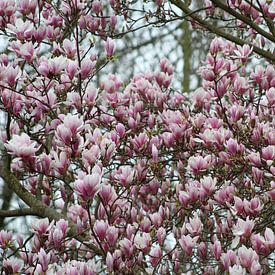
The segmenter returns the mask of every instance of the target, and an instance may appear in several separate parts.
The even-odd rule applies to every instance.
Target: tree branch
[[[267,59],[272,62],[275,62],[275,55],[268,51],[266,51],[244,40],[234,36],[222,30],[203,19],[199,16],[191,11],[190,9],[186,7],[182,1],[178,0],[171,0],[171,3],[178,7],[181,10],[186,14],[189,14],[189,17],[193,19],[196,22],[209,31],[230,41],[242,46],[245,44],[249,44],[252,48],[253,46],[253,51],[259,55]]]
[[[218,0],[211,0],[215,5],[224,11],[230,14],[241,21],[247,24],[261,35],[273,42],[275,42],[275,37],[271,34],[267,32],[261,28],[255,23],[253,22],[247,17],[239,13],[233,9],[229,7],[230,6],[224,4]]]
[[[2,156],[2,162],[0,165],[0,176],[5,182],[17,195],[21,199],[33,210],[32,214],[41,217],[46,217],[50,219],[48,220],[53,220],[57,221],[63,219],[68,221],[70,230],[69,229],[68,235],[83,243],[92,250],[98,255],[102,255],[102,252],[96,245],[84,243],[90,240],[84,236],[84,237],[79,235],[76,225],[72,221],[62,214],[56,211],[50,207],[44,204],[34,196],[27,191],[20,183],[18,179],[12,173],[6,169],[7,161],[7,156]]]
[[[37,215],[37,210],[33,208],[18,208],[20,209],[8,210],[0,210],[0,217],[5,217],[3,218],[12,217],[24,216],[33,215]]]

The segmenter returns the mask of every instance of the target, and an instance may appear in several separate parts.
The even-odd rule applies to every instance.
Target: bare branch
[[[171,0],[171,4],[172,3],[180,9],[186,14],[189,14],[189,18],[190,17],[204,28],[211,32],[228,40],[242,46],[246,44],[248,44],[253,47],[253,51],[259,55],[267,59],[272,62],[275,62],[275,55],[274,55],[270,52],[262,49],[238,37],[232,35],[222,30],[210,23],[203,19],[198,15],[193,13],[190,9],[186,7],[182,1],[178,0]]]
[[[0,217],[5,217],[3,218],[11,217],[26,216],[31,215],[35,216],[37,212],[37,210],[33,208],[18,208],[20,209],[8,210],[0,210]]]
[[[247,24],[261,35],[273,42],[275,42],[275,37],[271,34],[267,32],[261,28],[255,23],[251,21],[248,17],[241,14],[236,11],[228,6],[224,4],[218,0],[212,0],[213,3],[218,7],[226,12],[230,14],[241,21]]]
[[[92,244],[86,244],[85,242],[89,241],[88,237],[84,237],[80,236],[76,226],[72,221],[62,214],[56,211],[50,207],[44,204],[39,200],[31,194],[20,184],[19,180],[15,177],[13,173],[12,173],[6,169],[7,165],[6,166],[7,157],[3,156],[2,158],[2,162],[0,165],[0,176],[17,195],[21,199],[31,208],[33,209],[33,214],[42,217],[46,217],[50,219],[48,220],[53,220],[57,221],[61,219],[67,220],[69,224],[70,229],[68,234],[72,237],[83,243],[87,246],[97,254],[102,256],[102,252],[99,248]]]

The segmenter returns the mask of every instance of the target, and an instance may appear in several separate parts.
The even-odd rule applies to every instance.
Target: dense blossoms
[[[110,74],[97,85],[95,77],[100,64],[100,56],[93,53],[87,45],[80,45],[80,36],[91,34],[101,37],[105,64],[112,62],[115,57],[115,44],[111,38],[116,25],[116,14],[120,14],[120,1],[110,1],[112,14],[103,15],[104,7],[100,1],[93,1],[90,8],[85,1],[61,1],[59,14],[49,2],[23,1],[0,1],[0,30],[17,40],[9,43],[9,57],[6,53],[0,54],[0,105],[7,118],[6,130],[0,133],[10,170],[2,169],[0,175],[14,187],[14,191],[24,202],[28,213],[40,217],[30,225],[31,237],[27,238],[4,230],[0,231],[0,254],[4,261],[0,265],[4,274],[96,274],[141,272],[145,274],[220,274],[224,272],[231,274],[268,274],[274,267],[275,240],[272,219],[275,195],[275,142],[274,119],[275,67],[265,61],[253,68],[249,59],[255,56],[251,45],[238,46],[219,37],[213,40],[206,60],[200,70],[203,85],[188,97],[172,89],[173,68],[167,59],[162,59],[155,71],[134,76],[132,80],[123,82],[119,76]],[[274,7],[266,3],[263,8],[271,17]],[[76,31],[75,37],[67,35],[69,22]],[[158,10],[163,5],[162,1],[157,1]],[[233,7],[237,1],[229,1]]]

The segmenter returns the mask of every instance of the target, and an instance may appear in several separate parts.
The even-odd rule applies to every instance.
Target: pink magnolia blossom
[[[222,249],[220,241],[216,240],[213,245],[212,248],[212,252],[214,255],[216,260],[220,260],[221,255],[222,251]]]
[[[52,227],[53,223],[50,223],[48,218],[44,218],[44,219],[37,220],[32,223],[32,231],[37,234],[37,235],[42,236],[47,233],[50,229]]]
[[[23,261],[22,261],[19,259],[13,258],[9,258],[11,259],[4,259],[3,262],[3,268],[5,272],[5,274],[19,274],[17,273],[21,272],[23,265]]]
[[[252,267],[252,265],[256,265],[257,261],[258,263],[259,258],[255,251],[251,248],[248,248],[244,246],[241,246],[238,250],[238,257],[239,255],[241,265],[246,268],[250,270]]]
[[[63,242],[65,236],[61,230],[57,228],[53,231],[52,235],[52,239],[53,243],[56,248],[60,248],[62,246],[62,242]]]
[[[246,62],[247,60],[247,59],[252,52],[253,50],[253,48],[246,44],[241,47],[242,46],[237,46],[237,50],[234,51],[236,57],[241,59],[242,62]]]
[[[270,105],[270,106],[274,106],[275,104],[275,88],[273,87],[271,87],[267,92],[266,90],[266,95],[268,102]]]
[[[153,267],[156,267],[158,264],[161,258],[162,254],[161,248],[158,246],[154,248],[153,248],[150,254],[150,260],[152,264]]]
[[[230,266],[232,266],[236,263],[237,259],[235,252],[231,250],[228,250],[226,253],[222,253],[221,257],[221,261],[225,269],[228,270]]]
[[[28,37],[31,32],[31,31],[33,27],[32,22],[31,24],[28,20],[24,22],[22,19],[23,18],[17,18],[14,25],[12,24],[8,24],[8,28],[13,32],[15,33],[17,38],[20,40],[24,40],[24,38]]]
[[[104,45],[104,46],[106,53],[107,57],[109,58],[113,57],[114,52],[115,48],[115,45],[112,39],[108,38],[107,39],[107,40]]]
[[[273,231],[271,231],[273,230],[267,227],[265,230],[264,236],[265,238],[265,244],[269,247],[271,248],[269,249],[274,249],[275,247],[275,235]]]
[[[66,54],[69,58],[74,58],[75,54],[76,54],[77,50],[75,46],[74,42],[73,42],[66,38],[67,39],[64,39],[63,43],[63,47]]]
[[[89,59],[84,59],[81,63],[80,72],[81,78],[84,79],[88,77],[92,72],[95,67],[96,62]]]
[[[231,267],[230,265],[229,270],[229,274],[232,275],[246,275],[247,273],[245,269],[246,268],[241,267],[243,266],[238,265],[234,265],[234,266]]]
[[[25,43],[23,44],[14,42],[11,46],[18,55],[19,57],[23,57],[26,61],[30,63],[34,60],[35,56],[35,52],[34,45],[30,42]]]
[[[168,58],[161,58],[158,65],[151,70],[128,77],[141,68],[138,63],[143,61],[137,55],[133,64],[127,61],[128,52],[148,53],[131,41],[124,42],[137,34],[146,37],[147,27],[161,27],[171,21],[182,20],[177,9],[188,9],[176,1],[144,1],[136,5],[138,1],[74,1],[0,0],[0,32],[1,40],[0,69],[1,143],[0,172],[3,199],[0,224],[13,229],[13,233],[4,230],[0,231],[0,254],[3,274],[108,274],[128,274],[134,272],[164,274],[192,272],[196,274],[272,274],[272,257],[275,248],[274,231],[270,224],[275,196],[274,137],[274,94],[275,80],[274,57],[268,48],[272,42],[271,23],[275,15],[272,1],[202,1],[202,7],[194,13],[194,2],[188,3],[190,27],[211,31],[215,25],[223,28],[223,32],[231,35],[226,38],[214,38],[204,61],[194,60],[191,71],[197,74],[198,81],[191,81],[190,89],[183,92],[177,78],[181,65],[174,69]],[[41,218],[26,217],[26,226],[20,228],[20,217],[30,214]],[[119,48],[118,58],[114,58],[115,39]],[[192,33],[192,42],[197,42],[197,34]],[[198,70],[193,70],[197,63],[204,65]],[[154,50],[161,56],[158,51],[160,43],[156,43]],[[126,55],[121,55],[127,43]],[[238,41],[238,45],[228,39]]]
[[[125,238],[119,242],[121,251],[127,258],[128,256],[128,258],[132,256],[134,251],[134,247],[132,243],[129,239]]]
[[[41,267],[43,272],[47,271],[50,260],[50,255],[45,253],[44,249],[41,248],[38,254],[39,264],[40,262]]]
[[[200,181],[201,183],[202,189],[207,195],[211,195],[215,190],[217,181],[214,177],[214,179],[211,177],[205,177]]]
[[[82,152],[83,163],[88,167],[96,163],[96,162],[100,156],[100,149],[98,145],[93,145],[89,150],[87,149]]]
[[[248,237],[250,236],[252,231],[254,227],[254,222],[247,217],[247,219],[245,221],[239,218],[238,218],[237,222],[233,228],[233,234],[236,236],[241,236]]]
[[[160,245],[163,245],[164,243],[164,241],[166,237],[166,232],[164,228],[163,227],[159,227],[157,231],[157,238]]]
[[[253,198],[249,201],[248,202],[245,198],[244,203],[244,209],[247,214],[256,215],[260,212],[262,208],[261,201],[260,202],[259,198],[255,197],[256,198]]]
[[[107,231],[109,227],[109,226],[105,221],[101,220],[97,220],[94,225],[94,230],[100,240],[103,241],[106,235]]]
[[[197,156],[198,157],[193,156],[191,157],[190,157],[188,161],[188,165],[191,171],[195,174],[200,173],[202,171],[206,170],[210,165],[210,160],[208,156],[207,157]]]
[[[38,150],[39,150],[40,146],[37,145],[36,141],[32,141],[28,135],[24,133],[20,134],[22,135],[14,135],[12,139],[5,144],[5,146],[10,153],[18,157],[25,158],[33,157]]]
[[[60,152],[59,157],[56,153],[56,152],[53,153],[54,159],[54,168],[59,172],[57,173],[62,174],[67,170],[69,161],[67,153],[63,151],[64,152]]]
[[[275,158],[275,146],[270,145],[262,149],[262,154],[263,160],[264,158],[267,162],[267,163],[271,165],[273,162]]]
[[[101,177],[98,173],[92,173],[94,174],[84,176],[83,179],[81,179],[77,180],[74,184],[74,188],[75,190],[78,194],[84,201],[91,200],[93,199],[95,195],[98,191],[100,187]]]
[[[20,68],[18,66],[12,67],[14,66],[10,66],[6,68],[4,72],[5,77],[8,85],[12,87],[16,84],[16,82],[20,76],[21,72],[20,73]]]
[[[134,173],[133,169],[129,166],[124,166],[119,169],[116,174],[115,177],[119,183],[120,184],[125,187],[127,187],[133,181],[134,177]]]
[[[149,233],[142,233],[137,235],[136,234],[134,241],[134,243],[137,248],[142,250],[143,251],[149,250],[151,245],[151,238]]]
[[[210,53],[213,54],[214,54],[222,50],[224,42],[223,41],[221,38],[216,38],[211,42],[210,49]]]
[[[205,243],[203,242],[201,242],[198,246],[198,253],[200,258],[205,259],[207,255],[207,248]]]
[[[118,239],[119,235],[119,229],[113,226],[110,226],[107,232],[106,237],[107,242],[112,246],[114,246]]]
[[[158,149],[157,148],[153,143],[152,148],[152,158],[154,162],[157,162],[158,160]]]
[[[106,263],[108,271],[111,272],[113,271],[114,260],[112,254],[109,252],[108,251],[106,258]]]
[[[190,219],[190,222],[186,224],[186,228],[192,236],[200,235],[202,231],[203,227],[203,225],[199,217],[197,216],[199,215],[195,215],[194,218]]]
[[[76,76],[79,71],[78,70],[78,64],[75,62],[74,61],[70,61],[67,65],[66,67],[66,71],[68,75],[70,80],[73,80],[75,76]]]
[[[10,245],[12,241],[12,232],[9,232],[2,230],[0,232],[0,246],[3,250],[4,249]]]
[[[190,235],[182,235],[179,241],[180,245],[182,248],[184,252],[186,252],[187,255],[190,256],[192,255],[193,248],[194,248],[196,244],[199,237],[200,236],[193,237],[195,238],[190,237]]]
[[[266,246],[264,237],[259,234],[253,234],[250,239],[251,239],[251,243],[253,248],[257,253],[261,253],[266,254],[268,252],[268,248]]]
[[[96,13],[98,14],[99,13],[102,11],[103,7],[100,1],[97,0],[93,2],[92,5],[92,10]]]

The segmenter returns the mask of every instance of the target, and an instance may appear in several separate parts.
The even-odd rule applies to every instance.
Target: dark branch
[[[68,218],[62,214],[56,211],[50,207],[44,204],[34,196],[27,191],[21,184],[19,180],[14,176],[14,174],[7,170],[7,158],[3,155],[0,165],[0,176],[5,182],[14,192],[21,199],[31,208],[33,209],[33,215],[36,215],[40,217],[46,217],[50,219],[48,220],[53,220],[57,221],[61,219],[67,220],[69,224],[70,229],[68,234],[72,237],[84,244],[92,250],[98,255],[102,255],[102,251],[96,246],[90,243],[85,243],[89,241],[89,238],[84,236],[80,236],[77,229],[76,225]]]
[[[263,36],[273,42],[275,42],[275,37],[271,34],[267,32],[261,28],[255,23],[251,21],[248,17],[243,15],[231,8],[227,5],[224,4],[218,0],[212,0],[213,3],[218,7],[224,11],[230,14],[241,21],[245,23],[255,30],[259,34]]]
[[[8,210],[0,210],[0,217],[5,217],[3,218],[11,217],[26,216],[31,215],[36,216],[37,214],[37,210],[33,208],[18,208],[20,209]]]
[[[232,35],[222,30],[198,16],[198,15],[193,13],[190,9],[186,7],[182,1],[178,0],[171,0],[171,3],[178,7],[180,9],[186,14],[189,14],[189,17],[193,19],[194,21],[198,23],[204,28],[211,32],[228,40],[242,46],[246,44],[251,45],[249,46],[253,47],[253,51],[259,55],[267,59],[272,62],[275,62],[275,55],[274,55],[270,52],[262,49],[238,37]]]

